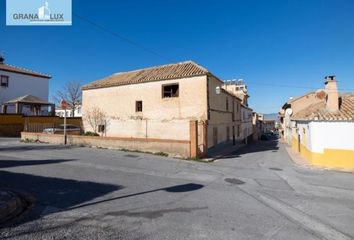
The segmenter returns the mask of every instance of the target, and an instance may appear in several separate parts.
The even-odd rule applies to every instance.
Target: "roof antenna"
[[[4,51],[1,51],[0,54],[0,64],[4,64],[5,59],[4,56],[5,55]]]

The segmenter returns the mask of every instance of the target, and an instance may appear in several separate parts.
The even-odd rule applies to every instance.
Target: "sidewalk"
[[[329,170],[341,172],[353,173],[353,171],[349,171],[344,169],[338,168],[331,168],[319,166],[314,165],[309,162],[305,159],[297,152],[296,152],[290,147],[283,143],[287,152],[289,156],[296,165],[310,169],[325,170]]]
[[[232,142],[230,143],[226,143],[220,144],[216,147],[211,148],[213,149],[208,150],[208,156],[204,159],[203,160],[210,162],[223,157],[232,153],[238,150],[247,144],[237,143],[234,146]]]
[[[297,152],[296,152],[289,146],[284,143],[281,144],[284,144],[286,150],[289,156],[295,164],[296,164],[303,167],[310,168],[315,167],[312,165],[307,161]]]
[[[19,194],[9,190],[0,190],[0,224],[3,224],[18,216],[26,210],[30,204],[29,199],[24,198],[24,197]]]

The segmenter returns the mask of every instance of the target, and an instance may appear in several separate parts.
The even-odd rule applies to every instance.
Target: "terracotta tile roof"
[[[31,76],[44,78],[49,79],[51,78],[51,76],[44,74],[40,73],[27,69],[11,65],[2,63],[0,63],[0,70],[4,71],[17,73]]]
[[[84,90],[99,88],[111,87],[116,86],[133,84],[157,81],[174,79],[178,78],[198,76],[205,75],[209,73],[209,71],[194,62],[190,61],[186,61],[186,62],[164,65],[146,68],[127,72],[117,73],[110,76],[101,80],[96,81],[88,84],[82,87],[83,91]]]
[[[294,120],[302,120],[337,121],[354,121],[354,94],[342,94],[341,97],[341,103],[339,111],[335,112],[328,112],[326,109],[326,105],[325,101],[320,102],[315,104],[313,104],[294,115],[291,119]]]
[[[21,103],[25,103],[42,104],[50,104],[49,102],[38,97],[31,95],[24,95],[26,96],[22,96],[15,99],[10,100],[4,103],[8,104]]]

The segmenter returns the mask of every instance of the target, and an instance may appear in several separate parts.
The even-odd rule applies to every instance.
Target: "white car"
[[[63,134],[64,132],[64,124],[62,124],[57,127],[51,128],[45,128],[43,131],[43,133],[52,134]],[[70,124],[66,124],[66,130],[68,134],[76,133],[80,134],[81,130],[82,129],[78,126]]]

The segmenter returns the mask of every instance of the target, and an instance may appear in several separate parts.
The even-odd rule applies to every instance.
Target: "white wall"
[[[304,134],[302,129],[305,129],[306,135],[306,142],[307,148],[313,152],[319,153],[323,153],[324,148],[330,149],[347,150],[354,150],[354,122],[324,121],[317,122],[313,121],[314,122],[302,123],[298,123],[297,125],[300,131],[301,138],[305,138],[303,136]]]
[[[10,72],[0,70],[0,75],[9,76],[9,86],[6,88],[0,86],[0,106],[4,102],[29,94],[43,99],[44,100],[48,100],[49,90],[49,79],[37,77],[21,74]]]
[[[253,134],[252,116],[252,110],[241,106],[241,135],[243,138],[244,139]]]
[[[68,117],[72,117],[71,114],[72,114],[72,110],[67,109],[67,110],[60,109],[56,109],[55,112],[56,116],[63,117],[64,117],[65,112],[66,110],[66,116]],[[81,107],[77,107],[79,108],[75,109],[74,113],[74,117],[82,117],[82,114]]]

